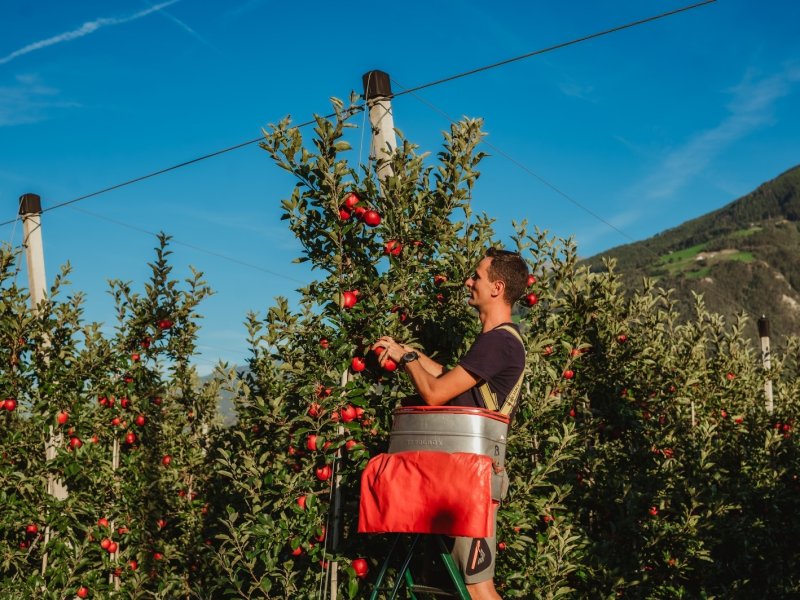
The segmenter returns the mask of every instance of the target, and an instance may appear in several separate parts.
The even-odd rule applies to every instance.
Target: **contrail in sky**
[[[87,22],[77,29],[59,34],[53,37],[36,42],[19,49],[4,57],[0,58],[0,65],[6,64],[19,57],[37,50],[64,42],[71,41],[95,32],[103,27],[122,24],[136,20],[163,9],[180,1],[181,0],[170,0],[156,5],[126,17],[116,18],[100,18],[94,21]]]

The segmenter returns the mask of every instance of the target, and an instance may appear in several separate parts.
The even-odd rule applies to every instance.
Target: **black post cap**
[[[41,199],[39,195],[31,193],[26,193],[19,197],[19,215],[34,214],[39,214],[42,212],[41,205]]]
[[[374,70],[366,73],[362,76],[362,80],[364,89],[364,98],[368,101],[377,98],[384,98],[392,96],[390,77],[387,73],[379,70]]]
[[[770,327],[769,320],[763,315],[758,321],[758,326],[759,336],[763,338],[764,337],[770,337]]]

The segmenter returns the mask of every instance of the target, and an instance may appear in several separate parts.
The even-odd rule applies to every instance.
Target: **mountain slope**
[[[658,278],[660,286],[674,289],[676,296],[687,310],[691,305],[691,291],[702,293],[709,308],[716,312],[729,316],[745,311],[754,319],[763,314],[769,318],[776,338],[800,334],[800,165],[763,184],[747,195],[717,210],[659,234],[647,240],[614,248],[585,261],[595,270],[603,269],[603,258],[614,257],[618,268],[629,286],[639,285],[643,276]],[[756,335],[754,323],[751,334]]]

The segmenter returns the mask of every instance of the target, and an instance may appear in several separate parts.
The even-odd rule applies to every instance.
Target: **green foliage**
[[[223,365],[203,384],[192,369],[201,302],[212,291],[194,270],[182,282],[172,277],[167,236],[160,237],[148,282],[110,282],[119,320],[112,334],[82,319],[82,295],[64,296],[68,267],[55,280],[47,299],[32,311],[26,291],[17,285],[18,255],[0,249],[0,589],[2,598],[67,598],[86,585],[92,598],[320,598],[336,576],[341,597],[367,598],[391,537],[357,534],[359,478],[370,457],[386,451],[394,407],[415,395],[404,374],[382,370],[367,350],[380,335],[390,334],[452,365],[476,336],[478,321],[466,303],[463,282],[495,238],[490,217],[473,214],[470,205],[479,175],[481,122],[465,118],[445,133],[435,161],[404,138],[386,163],[392,175],[380,182],[373,167],[353,167],[346,138],[354,108],[335,100],[333,120],[318,118],[311,141],[285,120],[267,131],[263,146],[277,164],[295,175],[297,184],[283,201],[284,219],[303,245],[302,257],[320,276],[303,288],[297,308],[280,297],[265,314],[246,316],[251,357],[241,373]],[[748,338],[753,324],[733,310],[718,313],[714,286],[697,295],[682,276],[673,291],[651,276],[628,286],[630,259],[581,264],[572,240],[555,239],[521,221],[510,243],[529,261],[538,303],[514,310],[527,344],[524,392],[507,444],[510,491],[499,512],[496,584],[505,598],[791,598],[800,595],[800,524],[800,457],[795,429],[800,401],[800,339],[789,338],[774,347],[768,372]],[[675,244],[662,237],[647,246],[659,255],[658,269],[685,273],[701,250],[707,257],[703,275],[717,281],[751,281],[734,302],[776,287],[774,273],[761,264],[790,264],[799,233],[794,223],[797,169],[755,192],[752,203],[726,207],[715,225],[696,221]],[[232,399],[238,419],[226,428],[215,412],[222,396]],[[371,226],[355,216],[358,207],[379,212],[380,224]],[[765,380],[773,384],[775,411],[766,409]],[[755,223],[754,214],[790,220]],[[67,486],[66,499],[53,496],[56,484]],[[355,356],[367,362],[363,372],[351,368]],[[106,539],[119,545],[112,554],[100,546]],[[370,571],[359,578],[360,558]]]

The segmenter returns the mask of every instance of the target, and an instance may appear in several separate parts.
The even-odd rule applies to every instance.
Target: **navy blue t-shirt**
[[[502,407],[504,401],[517,382],[525,366],[525,353],[522,343],[511,333],[503,329],[495,329],[479,334],[472,346],[460,360],[459,365],[488,384],[498,401],[498,407]],[[448,406],[486,407],[476,385],[447,402]],[[507,324],[513,326],[518,332],[518,327],[512,323]]]

